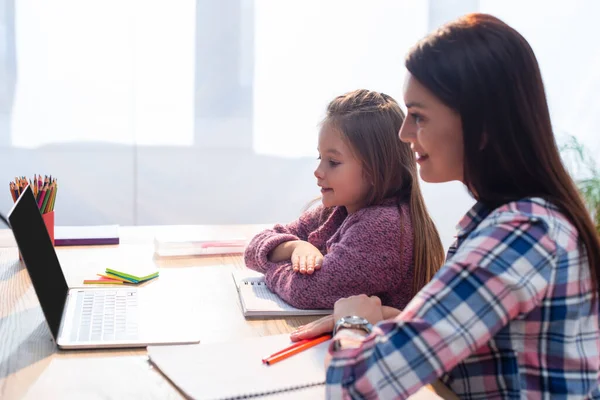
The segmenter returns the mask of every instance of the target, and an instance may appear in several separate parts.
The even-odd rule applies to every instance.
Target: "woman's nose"
[[[400,129],[398,134],[399,138],[402,142],[409,143],[413,141],[414,141],[414,134],[415,133],[411,132],[410,125],[406,123],[406,118]]]

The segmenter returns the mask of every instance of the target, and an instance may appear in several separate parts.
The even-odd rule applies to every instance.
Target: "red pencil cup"
[[[48,232],[53,246],[54,246],[54,234],[55,220],[55,216],[54,211],[52,211],[41,215],[45,225]],[[22,260],[21,254],[19,251],[19,259]]]
[[[44,214],[42,214],[42,217],[46,226],[46,228],[49,234],[52,243],[54,246],[55,239],[54,241],[55,220],[55,215],[54,211],[52,211]]]

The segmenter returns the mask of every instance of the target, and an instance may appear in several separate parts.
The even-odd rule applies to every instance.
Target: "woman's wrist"
[[[337,351],[345,349],[351,349],[360,347],[368,333],[363,330],[347,328],[341,328],[336,334],[334,338],[333,345],[333,351]]]

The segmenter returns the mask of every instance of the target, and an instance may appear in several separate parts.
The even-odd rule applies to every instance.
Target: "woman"
[[[405,102],[409,113],[398,135],[415,150],[422,178],[429,182],[462,181],[478,202],[460,221],[456,243],[450,248],[446,263],[399,315],[397,310],[382,308],[379,298],[360,295],[337,301],[333,316],[301,328],[291,336],[295,340],[313,336],[336,327],[327,374],[327,390],[330,397],[385,398],[404,398],[440,377],[458,396],[473,399],[514,398],[599,398],[600,337],[598,323],[598,278],[600,274],[600,246],[592,221],[563,165],[555,143],[540,71],[531,47],[520,34],[495,17],[473,13],[447,25],[419,42],[405,58],[409,74],[405,87]],[[370,324],[379,324],[369,333]]]

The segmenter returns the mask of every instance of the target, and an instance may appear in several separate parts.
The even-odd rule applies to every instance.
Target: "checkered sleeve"
[[[360,348],[332,352],[332,360],[327,372],[327,393],[330,398],[405,398],[450,370],[481,346],[510,321],[528,313],[541,302],[551,284],[556,264],[556,243],[551,239],[547,222],[515,212],[506,211],[487,218],[469,235],[428,285],[424,287],[395,320],[381,322]]]

